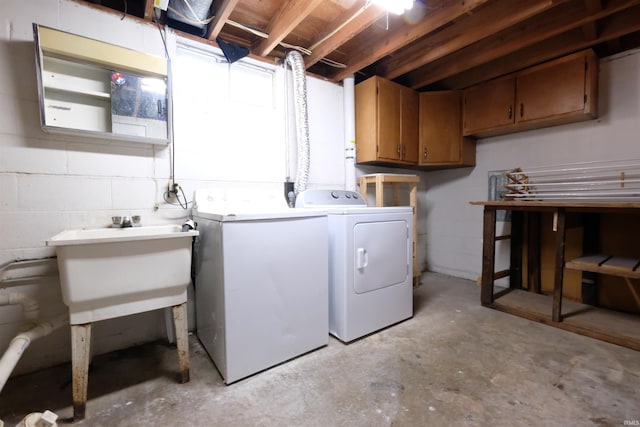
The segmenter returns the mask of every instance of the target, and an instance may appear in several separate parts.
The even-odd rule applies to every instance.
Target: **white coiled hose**
[[[294,106],[296,123],[297,161],[297,168],[294,189],[295,196],[306,189],[309,175],[310,151],[308,114],[307,101],[306,77],[304,60],[300,52],[291,49],[286,56],[286,62],[291,66],[293,79],[293,86]]]

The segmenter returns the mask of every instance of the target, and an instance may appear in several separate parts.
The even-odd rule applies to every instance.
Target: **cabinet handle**
[[[513,110],[512,106],[509,106],[508,111],[508,119],[512,119]]]
[[[521,103],[520,108],[520,115],[521,119],[523,117],[524,107],[523,103]]]
[[[397,145],[397,153],[400,157],[401,153],[401,145],[399,142]]]
[[[427,157],[427,148],[424,148],[423,154],[423,158],[426,159]]]
[[[404,159],[406,156],[406,145],[402,145],[402,158]]]

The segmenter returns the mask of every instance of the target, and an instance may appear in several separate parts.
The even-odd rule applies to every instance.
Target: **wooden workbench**
[[[640,219],[640,202],[548,202],[491,201],[487,202],[470,202],[484,207],[483,222],[483,249],[481,287],[481,301],[482,305],[591,337],[635,349],[640,351],[640,315],[612,310],[567,300],[563,302],[563,283],[565,268],[624,277],[637,301],[640,285],[631,281],[640,277],[640,260],[633,257],[621,256],[617,254],[588,254],[565,262],[566,231],[569,226],[582,226],[585,239],[598,231],[597,222],[585,221],[583,215],[620,214],[633,215]],[[553,230],[555,234],[553,280],[553,290],[551,295],[544,295],[542,291],[540,268],[540,215],[545,212],[553,215]],[[495,272],[495,255],[496,241],[511,239],[509,269]],[[496,236],[496,211],[511,211],[511,235]],[[494,280],[509,277],[509,287],[495,293]],[[523,253],[526,253],[527,290],[523,286]],[[623,238],[640,242],[640,236],[619,236]]]

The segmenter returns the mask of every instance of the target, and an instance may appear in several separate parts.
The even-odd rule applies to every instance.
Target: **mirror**
[[[166,60],[142,53],[34,24],[34,30],[42,129],[48,132],[88,134],[95,137],[161,144],[169,143],[170,136],[170,94]]]

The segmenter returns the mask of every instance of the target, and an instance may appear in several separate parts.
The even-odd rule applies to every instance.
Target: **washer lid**
[[[277,220],[299,218],[312,217],[327,216],[327,210],[298,209],[288,208],[284,210],[259,210],[259,206],[252,210],[231,210],[205,211],[194,209],[193,214],[194,217],[205,218],[216,221],[227,222],[249,221],[272,220]]]

